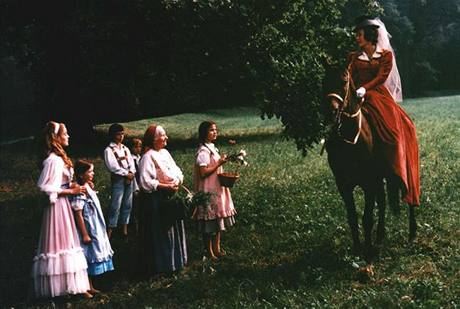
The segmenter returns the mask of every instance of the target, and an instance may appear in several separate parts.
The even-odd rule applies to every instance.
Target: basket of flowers
[[[237,168],[235,172],[227,172],[219,173],[218,176],[221,186],[228,187],[230,188],[234,186],[235,183],[238,179],[240,177],[238,171],[239,167],[243,166],[247,166],[249,164],[245,161],[246,151],[244,150],[240,150],[239,152],[228,156],[227,159],[230,162],[236,163],[237,164]]]
[[[239,174],[235,173],[225,172],[218,174],[219,181],[221,185],[221,186],[228,187],[233,187],[233,186],[239,177]]]

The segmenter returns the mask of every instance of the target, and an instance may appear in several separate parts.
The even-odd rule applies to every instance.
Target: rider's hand
[[[356,92],[356,96],[359,98],[363,98],[366,92],[366,89],[363,87],[361,87],[357,89]]]

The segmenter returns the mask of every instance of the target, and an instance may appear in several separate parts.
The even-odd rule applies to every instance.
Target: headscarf
[[[390,43],[391,36],[388,32],[383,22],[378,17],[374,19],[379,25],[378,30],[378,36],[377,49],[384,49],[388,50],[392,53],[393,59],[393,63],[392,68],[388,77],[384,84],[389,91],[395,101],[402,102],[402,89],[400,76],[396,61],[395,53]]]
[[[153,124],[147,128],[147,129],[144,134],[143,142],[144,148],[144,152],[145,152],[150,149],[154,149],[154,142],[159,135],[161,131],[164,131],[163,127],[159,125]]]

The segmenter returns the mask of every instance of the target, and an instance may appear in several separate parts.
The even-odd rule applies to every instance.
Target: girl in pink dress
[[[212,193],[211,202],[207,205],[199,206],[193,216],[199,223],[199,227],[203,234],[203,241],[207,252],[210,258],[214,260],[226,254],[221,248],[221,231],[225,231],[227,227],[232,226],[235,222],[234,216],[236,213],[229,189],[220,185],[218,174],[223,172],[222,165],[226,163],[227,159],[226,155],[220,155],[214,144],[218,134],[216,123],[211,121],[203,121],[199,127],[199,136],[200,144],[196,153],[196,161],[194,167],[194,188],[195,192],[200,191]]]
[[[49,204],[44,210],[41,229],[37,251],[33,261],[32,274],[35,297],[52,297],[70,294],[81,294],[88,299],[93,296],[87,292],[90,288],[87,271],[87,263],[81,246],[68,196],[86,193],[86,188],[72,183],[73,165],[63,148],[69,145],[69,136],[63,123],[48,122],[45,129],[46,158],[43,163],[43,168],[38,183],[38,187],[49,196]]]

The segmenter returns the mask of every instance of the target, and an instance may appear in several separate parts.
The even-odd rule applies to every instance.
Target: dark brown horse
[[[370,263],[375,254],[372,238],[372,234],[374,223],[373,211],[376,204],[378,208],[378,219],[376,241],[379,245],[385,237],[385,212],[386,198],[384,180],[385,178],[387,183],[388,197],[391,208],[398,213],[399,207],[399,185],[390,175],[382,152],[379,146],[379,140],[371,125],[367,120],[363,108],[364,100],[355,96],[355,88],[350,72],[346,69],[341,81],[343,87],[335,88],[339,91],[327,95],[328,101],[334,112],[334,122],[332,131],[325,145],[328,155],[328,162],[334,175],[339,192],[346,206],[348,223],[350,227],[353,243],[353,249],[354,253],[363,251],[366,261]],[[364,193],[365,206],[362,221],[364,232],[364,246],[361,247],[358,225],[358,217],[353,194],[355,187],[361,187]],[[409,210],[410,241],[415,238],[416,230],[414,207],[410,205]]]

